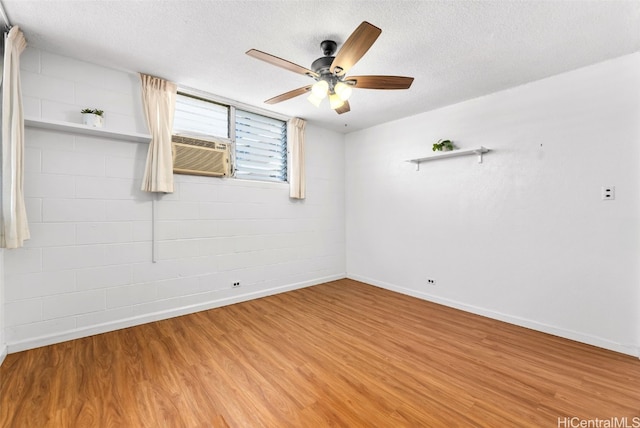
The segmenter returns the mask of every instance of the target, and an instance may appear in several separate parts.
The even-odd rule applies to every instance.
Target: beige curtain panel
[[[305,154],[304,147],[306,122],[302,119],[298,118],[293,118],[288,121],[288,145],[291,169],[289,174],[290,188],[290,198],[297,199],[305,199],[306,195],[305,162]]]
[[[18,248],[24,246],[24,241],[30,238],[24,199],[24,120],[20,79],[20,56],[28,44],[18,26],[14,26],[5,37],[4,60],[2,75],[2,208],[0,246],[4,248]]]
[[[174,83],[152,76],[140,74],[142,85],[142,94],[145,114],[152,139],[150,143],[142,186],[142,191],[172,193],[174,190],[171,142],[177,87]]]

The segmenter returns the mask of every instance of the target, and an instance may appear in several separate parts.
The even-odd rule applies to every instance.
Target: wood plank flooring
[[[341,280],[270,297],[9,355],[0,369],[0,427],[244,427],[548,427],[569,426],[569,417],[576,421],[627,417],[627,423],[640,422],[640,363],[638,359],[462,312],[353,281]]]

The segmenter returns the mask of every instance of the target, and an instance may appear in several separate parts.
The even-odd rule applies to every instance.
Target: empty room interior
[[[221,1],[48,1],[0,0],[0,23],[4,28],[2,80],[2,176],[0,274],[0,427],[473,427],[640,427],[640,1]]]

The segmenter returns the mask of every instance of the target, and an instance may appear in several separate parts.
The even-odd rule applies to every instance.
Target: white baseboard
[[[346,278],[346,274],[342,273],[312,280],[241,294],[188,306],[180,307],[106,323],[75,329],[53,334],[10,343],[6,345],[4,354],[19,352],[25,350],[104,333],[147,323],[175,317],[206,310],[242,302],[311,286],[323,283]]]
[[[448,299],[443,298],[426,293],[358,275],[347,274],[347,278],[362,282],[392,291],[418,298],[479,315],[549,334],[621,353],[640,358],[640,347],[632,345],[622,344],[598,337],[549,325],[532,320],[506,314]]]
[[[8,354],[8,347],[5,345],[3,345],[0,349],[0,367]]]

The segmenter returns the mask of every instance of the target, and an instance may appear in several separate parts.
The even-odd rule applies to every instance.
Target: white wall
[[[6,338],[10,352],[175,315],[272,294],[345,276],[344,233],[344,136],[308,125],[306,135],[308,198],[302,202],[288,199],[288,184],[176,175],[176,193],[159,197],[157,204],[158,263],[152,263],[151,226],[152,196],[139,190],[148,145],[32,128],[26,130],[26,162],[25,193],[32,238],[23,249],[5,252],[6,294]],[[122,131],[147,132],[142,113],[138,76],[109,69],[29,48],[22,56],[22,79],[26,116],[80,123],[80,108],[93,107],[105,109],[105,127]],[[233,281],[241,281],[241,288],[232,288]]]
[[[634,54],[448,107],[350,134],[346,137],[346,188],[347,272],[349,277],[412,295],[629,354],[639,355],[640,343],[639,218],[640,54]],[[480,165],[474,156],[440,160],[422,164],[419,172],[404,160],[431,154],[431,144],[444,137],[454,140],[461,149],[484,145],[492,150]],[[616,201],[601,202],[601,186],[616,186]],[[428,277],[436,280],[436,286],[427,285]]]

